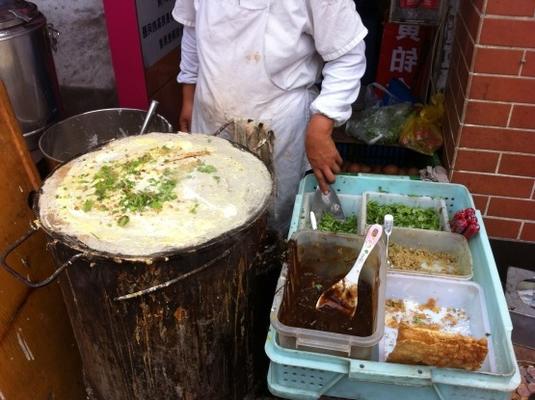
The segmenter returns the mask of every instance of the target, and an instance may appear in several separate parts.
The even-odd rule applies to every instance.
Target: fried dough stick
[[[410,326],[406,324],[400,324],[395,348],[389,355],[387,359],[388,362],[407,364],[427,365],[441,367],[459,368],[467,370],[479,370],[488,352],[488,346],[487,339],[483,338],[478,340],[471,337],[458,334],[446,333],[435,330]]]

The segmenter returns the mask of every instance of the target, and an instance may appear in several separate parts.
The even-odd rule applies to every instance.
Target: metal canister
[[[45,18],[39,11],[35,4],[19,0],[0,0],[0,80],[4,81],[15,113],[30,150],[36,150],[39,137],[46,127],[59,119],[60,101],[57,79],[52,54],[52,48],[55,37],[52,28],[48,26]]]

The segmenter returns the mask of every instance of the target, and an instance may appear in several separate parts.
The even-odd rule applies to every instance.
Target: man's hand
[[[307,129],[306,138],[306,150],[307,156],[320,187],[320,190],[325,193],[329,192],[329,184],[335,182],[335,174],[340,172],[341,169],[342,159],[335,146],[332,136],[332,131],[335,123],[329,118],[320,114],[314,114],[311,118]]]
[[[193,104],[195,88],[195,84],[182,84],[182,106],[179,117],[179,127],[180,131],[185,132],[191,132],[191,124],[192,120]]]

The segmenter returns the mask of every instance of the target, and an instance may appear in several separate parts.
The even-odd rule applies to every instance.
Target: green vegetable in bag
[[[400,103],[395,105],[380,107],[373,107],[365,110],[350,120],[346,124],[346,133],[370,145],[375,144],[394,144],[398,142],[404,124],[412,109],[411,103]]]

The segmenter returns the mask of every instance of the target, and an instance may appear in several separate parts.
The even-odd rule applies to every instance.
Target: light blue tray
[[[511,340],[512,325],[496,266],[481,215],[477,212],[481,231],[469,242],[473,260],[473,280],[482,286],[489,315],[491,334],[496,360],[496,373],[492,374],[421,366],[413,366],[358,360],[282,348],[277,344],[275,331],[271,328],[266,341],[265,351],[271,361],[267,384],[274,395],[290,399],[318,399],[323,395],[349,399],[390,400],[397,397],[415,400],[455,400],[459,399],[474,400],[507,400],[520,382],[520,376]],[[475,206],[467,189],[463,185],[435,183],[387,177],[351,176],[339,176],[333,187],[339,194],[358,196],[367,191],[381,191],[411,195],[426,195],[445,199],[450,217],[457,210]],[[302,179],[295,203],[289,236],[302,225],[306,217],[303,208],[303,199],[316,188],[316,179],[311,175]],[[343,210],[349,214],[353,210]]]

